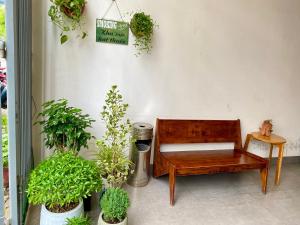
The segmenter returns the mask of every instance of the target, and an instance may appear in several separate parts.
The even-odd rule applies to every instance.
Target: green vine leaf
[[[61,44],[63,44],[68,41],[68,36],[66,35],[62,35],[60,39]]]
[[[137,56],[142,54],[144,52],[149,54],[151,52],[152,46],[152,41],[153,31],[156,26],[157,26],[154,22],[150,15],[147,15],[143,12],[139,12],[134,14],[130,22],[130,28],[132,32],[135,37],[135,41],[134,46],[136,47],[137,51]]]

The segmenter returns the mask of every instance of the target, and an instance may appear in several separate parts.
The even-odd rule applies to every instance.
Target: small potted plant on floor
[[[68,102],[65,98],[57,101],[52,100],[47,102],[43,104],[43,109],[39,116],[41,120],[35,123],[42,125],[42,132],[45,136],[45,144],[49,149],[53,149],[59,151],[73,150],[78,152],[83,147],[88,148],[88,142],[93,136],[87,130],[95,120],[91,119],[88,114],[83,114],[81,109],[76,108],[68,106]]]
[[[124,119],[128,105],[129,104],[123,103],[123,98],[116,86],[114,85],[109,91],[106,97],[105,104],[101,113],[102,119],[105,123],[106,127],[105,133],[102,139],[97,141],[97,145],[99,150],[97,157],[97,164],[101,173],[101,175],[104,180],[104,184],[106,187],[120,187],[127,180],[129,175],[133,172],[133,164],[128,158],[126,151],[132,141],[131,132],[131,124],[129,120]]]
[[[100,202],[101,207],[102,211],[99,216],[98,223],[98,225],[105,225],[112,224],[123,225],[127,225],[127,212],[128,208],[130,205],[129,198],[127,192],[122,189],[118,188],[108,188]]]
[[[130,22],[130,27],[131,31],[135,37],[135,42],[134,46],[136,47],[137,51],[137,56],[143,53],[143,52],[150,53],[152,48],[152,40],[153,32],[155,25],[154,21],[153,20],[150,15],[148,15],[143,12],[138,12],[133,15],[133,16]]]
[[[91,225],[91,221],[90,220],[87,216],[82,216],[82,215],[78,217],[68,218],[67,220],[67,224],[65,225]]]
[[[82,25],[81,18],[82,20],[82,14],[84,10],[86,2],[85,0],[50,0],[52,4],[51,5],[48,11],[48,15],[51,19],[52,22],[62,31],[60,35],[60,40],[61,44],[63,44],[68,41],[69,37],[66,33],[72,31],[79,29],[81,29]],[[87,36],[87,32],[82,32],[81,37],[83,39]]]
[[[65,219],[79,216],[83,214],[83,204],[81,199],[90,195],[92,192],[101,190],[102,182],[99,178],[100,174],[98,169],[94,162],[86,160],[76,155],[71,151],[64,152],[57,152],[41,163],[31,172],[27,191],[28,195],[29,203],[36,204],[42,204],[40,222],[43,225],[65,225]]]

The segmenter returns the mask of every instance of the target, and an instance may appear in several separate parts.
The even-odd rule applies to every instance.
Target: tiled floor
[[[278,188],[274,184],[274,165],[269,176],[269,182],[267,195],[262,194],[260,187],[260,179],[258,171],[253,171],[235,174],[228,174],[206,175],[187,177],[181,177],[177,178],[176,191],[176,202],[174,207],[169,206],[168,178],[152,179],[146,187],[140,188],[134,188],[126,186],[131,198],[131,206],[129,212],[129,221],[128,225],[262,225],[266,224],[271,225],[300,225],[300,163],[283,165],[281,184]],[[32,207],[29,214],[30,220],[27,225],[39,225],[39,207]],[[97,224],[97,220],[99,212],[96,202],[90,215],[94,220],[93,224]]]

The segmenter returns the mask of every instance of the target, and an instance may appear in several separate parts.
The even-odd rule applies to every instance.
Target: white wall
[[[194,0],[182,1],[166,0],[162,1],[156,0],[118,1],[121,9],[125,13],[141,9],[150,14],[159,25],[159,29],[155,30],[154,41],[154,48],[151,55],[145,55],[137,58],[132,44],[134,39],[130,36],[130,46],[95,43],[95,18],[100,18],[110,3],[110,0],[89,0],[85,10],[86,26],[89,35],[86,40],[74,39],[61,47],[59,43],[59,32],[47,17],[47,2],[40,6],[42,17],[33,21],[43,31],[34,34],[38,43],[45,43],[45,49],[35,48],[33,53],[44,57],[33,65],[40,71],[35,77],[42,76],[40,84],[44,86],[41,100],[45,100],[63,98],[67,98],[73,106],[79,107],[97,119],[93,130],[94,136],[101,137],[103,129],[99,114],[104,101],[105,94],[112,84],[117,84],[130,106],[129,117],[134,121],[145,121],[154,124],[156,117],[171,118],[232,119],[241,118],[243,139],[247,132],[256,131],[263,119],[274,119],[274,132],[287,138],[287,156],[300,155],[300,122],[299,113],[300,79],[299,75],[300,63],[300,0]],[[250,150],[264,156],[268,156],[264,146],[257,143],[250,146]],[[118,19],[117,12],[114,8],[108,17]]]

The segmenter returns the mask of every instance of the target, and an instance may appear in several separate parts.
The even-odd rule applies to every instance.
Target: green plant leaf
[[[63,44],[68,41],[68,36],[66,35],[62,35],[60,39],[61,44]]]

